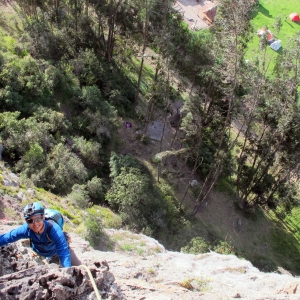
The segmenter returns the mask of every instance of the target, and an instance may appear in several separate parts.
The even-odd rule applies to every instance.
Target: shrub
[[[88,164],[94,164],[98,165],[100,163],[99,158],[99,153],[102,145],[97,142],[93,141],[89,141],[87,140],[83,137],[74,137],[73,140],[74,144],[72,148],[80,152],[80,154],[83,158]]]
[[[121,168],[132,168],[137,169],[145,173],[146,171],[145,167],[140,163],[137,159],[130,155],[118,155],[114,152],[112,152],[111,155],[109,163],[110,169],[110,177],[114,178],[114,177],[118,176],[121,172]]]
[[[97,86],[87,86],[82,88],[82,99],[83,103],[82,103],[84,107],[89,107],[92,109],[97,108],[100,106],[101,106],[102,97],[101,92]]]
[[[75,184],[72,188],[72,192],[68,195],[68,197],[74,204],[83,209],[89,206],[89,203],[90,199],[88,195],[88,193],[86,189],[86,186],[84,185]]]
[[[251,261],[255,267],[257,267],[260,271],[265,272],[273,272],[277,270],[278,268],[278,267],[275,262],[268,258],[264,256],[258,255],[259,256],[255,256]]]
[[[181,252],[185,253],[196,254],[205,253],[209,251],[209,245],[205,240],[204,238],[200,237],[196,237],[192,239],[187,246],[181,248]]]
[[[104,187],[101,179],[95,176],[89,181],[88,181],[86,185],[89,196],[94,200],[95,200],[98,202],[103,202],[104,200],[105,195],[104,192]]]
[[[232,254],[234,255],[236,254],[234,248],[234,246],[230,244],[231,243],[224,241],[222,241],[214,247],[213,250],[218,253],[228,255],[228,254]]]
[[[80,121],[83,123],[86,123],[86,128],[91,135],[96,136],[98,140],[102,143],[110,140],[116,123],[116,114],[114,110],[112,109],[106,114],[99,110],[92,110],[88,108],[82,113],[81,117],[84,119]],[[106,104],[108,103],[104,101]]]
[[[81,51],[75,59],[70,62],[74,73],[79,78],[81,85],[93,85],[97,83],[101,78],[104,74],[104,72],[101,64],[94,52],[92,50],[86,49],[85,51]]]
[[[148,199],[147,194],[147,190],[149,186],[149,179],[138,170],[130,167],[127,171],[125,168],[121,168],[121,174],[114,178],[112,187],[106,195],[106,198],[112,206],[116,209],[118,209],[123,216],[122,219],[130,224],[130,220],[135,223],[142,221],[141,214],[145,210],[145,206],[147,206]]]
[[[24,157],[24,161],[30,165],[34,166],[35,165],[41,163],[45,158],[43,151],[43,148],[37,143],[30,143],[30,147],[29,151],[26,152]]]
[[[100,207],[100,209],[99,216],[101,217],[103,225],[106,228],[111,228],[120,229],[122,225],[122,221],[120,216],[114,213],[108,208],[104,207]]]
[[[55,68],[54,66],[50,65],[45,71],[45,79],[46,83],[51,91],[54,92],[59,90],[63,85],[64,77],[59,69]]]
[[[56,145],[51,153],[48,157],[48,162],[47,160],[48,168],[48,174],[47,178],[51,178],[50,188],[54,191],[62,193],[68,192],[74,184],[80,184],[84,183],[87,177],[87,170],[84,166],[80,159],[65,146],[61,144]]]
[[[93,207],[87,210],[87,216],[85,219],[86,232],[85,237],[90,243],[92,246],[96,246],[99,242],[102,235],[102,224],[101,219],[99,215],[99,210],[98,210]]]

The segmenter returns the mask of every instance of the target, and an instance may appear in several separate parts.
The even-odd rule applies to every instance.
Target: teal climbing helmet
[[[34,202],[26,205],[23,211],[24,215],[24,218],[27,219],[32,216],[35,215],[40,214],[44,214],[44,208],[40,203],[36,202]]]

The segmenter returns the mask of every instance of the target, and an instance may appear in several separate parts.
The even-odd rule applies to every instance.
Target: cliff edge
[[[261,272],[248,261],[240,259],[233,255],[221,255],[213,252],[197,255],[166,251],[160,244],[160,253],[148,255],[132,255],[122,252],[106,252],[93,249],[88,242],[73,233],[71,246],[84,265],[90,269],[102,299],[188,299],[207,299],[211,300],[240,298],[241,299],[300,299],[299,279],[288,274],[266,273]],[[22,240],[1,248],[0,259],[0,299],[7,300],[22,299],[56,299],[60,300],[73,299],[97,299],[87,272],[84,267],[60,268],[55,264],[47,265],[38,257],[32,251],[27,240]],[[145,243],[154,240],[142,235],[130,233],[139,241]],[[0,233],[6,232],[15,226],[5,225],[2,220]],[[127,231],[122,231],[123,235]]]

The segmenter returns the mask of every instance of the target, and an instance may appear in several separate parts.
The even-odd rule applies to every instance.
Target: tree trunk
[[[138,76],[138,80],[135,97],[135,105],[139,104],[138,103],[139,94],[141,81],[143,70],[144,58],[147,45],[148,31],[149,19],[148,8],[148,4],[147,0],[146,1],[146,16],[144,24],[143,37],[142,56],[139,72]]]

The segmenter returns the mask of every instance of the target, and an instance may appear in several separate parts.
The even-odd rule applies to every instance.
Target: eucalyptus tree
[[[218,114],[219,120],[223,121],[218,131],[214,133],[216,143],[212,159],[209,165],[194,207],[193,214],[196,214],[200,207],[202,202],[206,199],[225,167],[227,167],[230,156],[230,150],[236,142],[237,138],[232,142],[230,138],[232,119],[238,108],[239,99],[237,96],[237,90],[241,76],[243,72],[243,62],[247,43],[249,39],[251,12],[254,6],[253,1],[248,0],[240,1],[236,0],[232,1],[226,0],[221,0],[218,7],[218,16],[212,29],[216,39],[215,57],[221,62],[214,67],[214,72],[221,82],[220,88],[221,95],[214,98],[219,100],[220,107]],[[211,98],[208,93],[205,97]]]
[[[242,208],[254,208],[259,205],[269,207],[274,209],[278,207],[290,208],[295,202],[295,185],[299,176],[299,154],[300,114],[298,100],[298,95],[299,81],[298,77],[299,61],[299,35],[295,35],[289,46],[277,61],[275,69],[276,78],[267,78],[262,72],[256,85],[252,84],[247,94],[247,99],[257,104],[252,111],[251,120],[248,115],[247,128],[238,161],[237,175],[236,180],[237,196]],[[265,62],[260,63],[264,69]]]
[[[136,90],[135,97],[135,104],[137,104],[138,100],[142,75],[144,63],[145,55],[146,48],[148,44],[148,39],[149,19],[149,11],[151,8],[151,0],[146,0],[145,3],[144,7],[141,8],[143,9],[139,9],[140,13],[141,13],[145,16],[143,16],[144,20],[143,25],[143,32],[142,36],[143,36],[142,40],[141,59],[140,65]]]
[[[84,6],[86,2],[85,0],[65,0],[66,7],[68,8],[67,11],[70,19],[71,17],[74,21],[75,26],[74,28],[77,33],[78,30],[78,26],[80,17],[84,14],[85,10],[85,6]]]
[[[114,49],[117,31],[118,31],[117,21],[117,17],[121,9],[122,3],[125,1],[121,0],[111,0],[107,1],[97,0],[89,0],[94,10],[97,17],[97,32],[98,38],[101,42],[102,46],[99,50],[106,58],[109,62],[112,60],[113,56]]]

